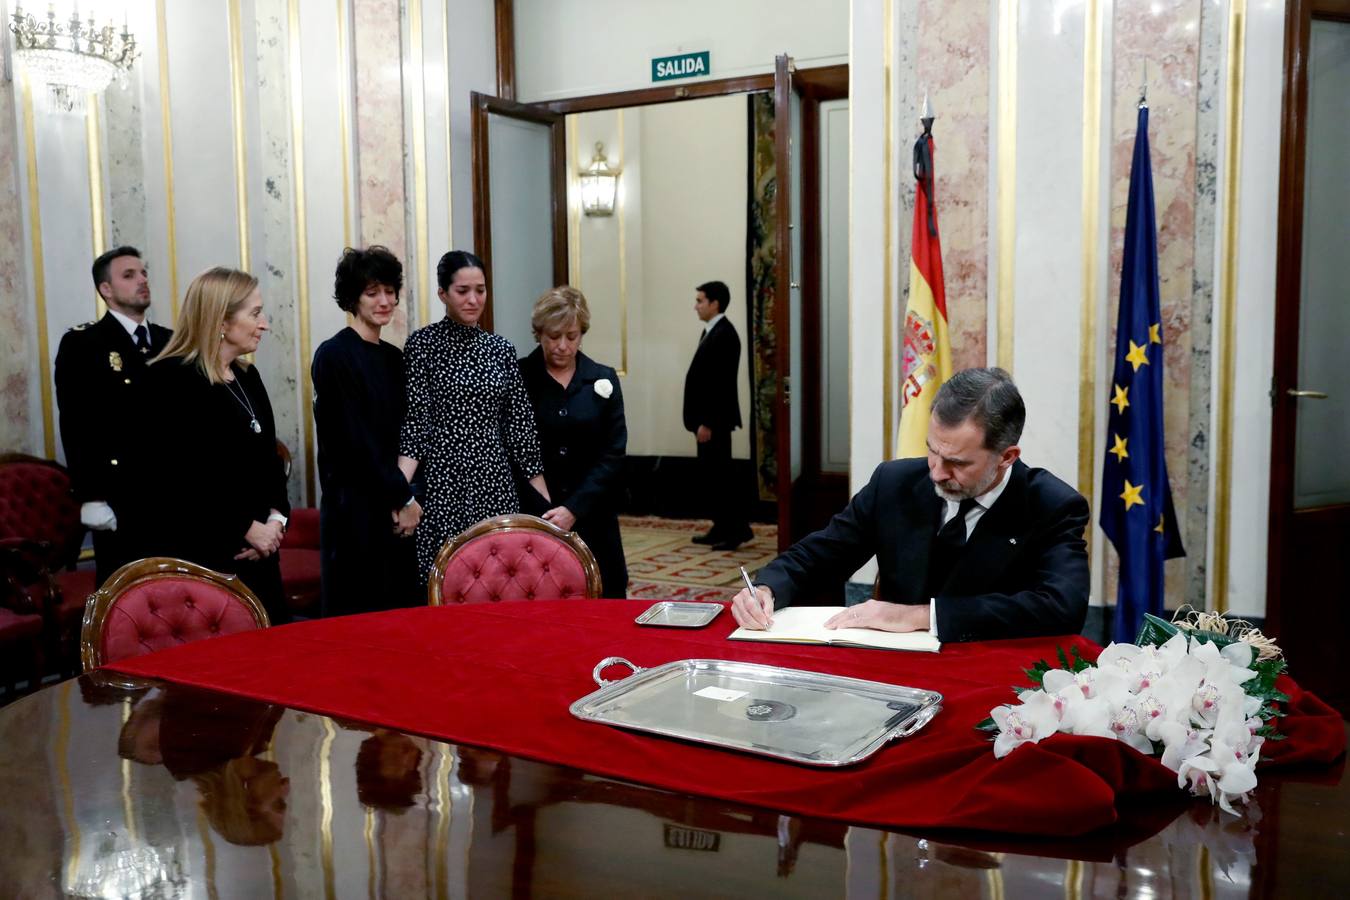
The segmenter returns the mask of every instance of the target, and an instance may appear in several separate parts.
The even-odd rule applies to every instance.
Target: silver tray
[[[679,660],[651,668],[642,668],[620,657],[608,657],[596,666],[592,676],[601,688],[570,705],[570,712],[579,719],[817,766],[834,767],[860,763],[890,741],[914,734],[940,712],[942,696],[935,692],[839,676],[773,666],[708,659]],[[627,665],[634,673],[621,681],[607,681],[600,674],[611,665]]]
[[[638,616],[635,621],[638,625],[651,626],[696,628],[705,626],[713,621],[723,609],[722,604],[705,602],[692,602],[662,601],[654,604]]]

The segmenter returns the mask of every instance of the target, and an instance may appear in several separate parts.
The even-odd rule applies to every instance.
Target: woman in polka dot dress
[[[538,490],[547,496],[534,414],[519,371],[515,349],[507,338],[482,331],[477,325],[487,300],[483,263],[472,253],[453,251],[444,255],[437,265],[438,295],[446,306],[446,318],[411,333],[404,348],[408,405],[401,435],[400,466],[408,476],[420,466],[425,486],[422,521],[416,531],[418,566],[424,584],[437,553],[446,540],[485,518],[519,511],[519,499],[513,482],[512,465]]]

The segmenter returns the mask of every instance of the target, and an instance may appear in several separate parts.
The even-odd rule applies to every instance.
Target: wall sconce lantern
[[[619,171],[610,167],[601,141],[595,144],[595,154],[589,166],[581,172],[579,178],[581,190],[583,213],[588,216],[609,216],[613,214],[616,202]]]

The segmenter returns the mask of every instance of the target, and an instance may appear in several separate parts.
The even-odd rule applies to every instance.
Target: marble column
[[[0,451],[18,451],[41,455],[42,451],[40,437],[34,435],[35,397],[34,373],[37,369],[35,342],[31,338],[33,314],[26,275],[24,220],[20,180],[23,176],[18,149],[19,134],[15,99],[19,87],[14,81],[0,81],[0,188],[12,201],[0,204]]]

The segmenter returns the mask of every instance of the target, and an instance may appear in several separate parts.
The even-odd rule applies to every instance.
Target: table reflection
[[[0,841],[11,851],[0,855],[0,894],[25,897],[450,897],[625,894],[659,889],[661,894],[898,897],[1091,895],[1233,897],[1292,892],[1291,886],[1332,894],[1347,877],[1342,864],[1350,803],[1338,768],[1264,780],[1246,816],[1237,819],[1180,796],[1131,810],[1115,828],[1073,841],[1021,839],[965,832],[913,835],[800,817],[644,787],[481,749],[176,685],[112,686],[85,678],[55,686],[0,710],[0,739],[7,752],[0,774]]]

